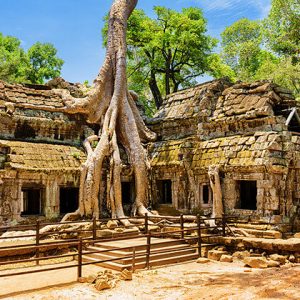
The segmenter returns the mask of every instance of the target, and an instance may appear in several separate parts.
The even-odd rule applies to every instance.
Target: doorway
[[[63,214],[64,214],[76,211],[78,209],[79,203],[79,188],[69,187],[61,187],[60,190],[60,213]]]
[[[158,193],[158,203],[161,204],[172,204],[172,181],[170,180],[159,180],[157,181]]]
[[[252,210],[256,210],[257,208],[257,181],[238,181],[239,187],[239,197],[238,206],[237,208],[241,209]]]

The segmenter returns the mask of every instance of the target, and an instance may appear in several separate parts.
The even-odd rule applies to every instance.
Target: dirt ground
[[[172,300],[179,299],[185,300],[190,299],[214,299],[218,300],[225,299],[232,300],[273,299],[300,300],[300,265],[287,265],[280,268],[271,268],[262,270],[245,268],[241,262],[227,263],[215,262],[213,261],[205,264],[199,264],[192,262],[159,268],[152,270],[137,271],[134,275],[133,280],[128,282],[122,281],[113,289],[99,292],[91,285],[87,284],[71,283],[67,285],[59,286],[48,288],[40,288],[29,293],[24,292],[6,297],[2,294],[2,299],[12,299],[16,300],[37,299],[83,300],[88,299],[131,300],[141,299],[148,300],[168,299]],[[66,278],[65,271],[56,272],[54,276],[57,282],[61,279]],[[18,281],[22,281],[23,284],[29,280],[33,281],[29,278],[16,277],[14,283],[18,287]],[[86,270],[84,276],[99,269],[97,266],[92,269]],[[47,273],[41,273],[34,281],[41,279],[47,275]]]

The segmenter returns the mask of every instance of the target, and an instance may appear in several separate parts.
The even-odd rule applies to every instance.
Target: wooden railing
[[[0,237],[0,241],[2,240],[24,238],[33,238],[32,243],[23,243],[20,241],[15,245],[0,246],[0,262],[0,266],[21,263],[30,263],[34,262],[38,265],[43,261],[60,258],[76,258],[78,262],[68,265],[59,265],[54,267],[46,268],[39,267],[38,269],[12,272],[0,274],[0,278],[4,277],[21,275],[47,271],[58,270],[77,267],[78,278],[82,277],[82,270],[83,266],[99,263],[98,264],[120,260],[120,257],[90,262],[83,262],[83,255],[87,255],[97,253],[103,253],[115,250],[131,250],[128,256],[122,256],[121,259],[132,259],[132,270],[135,270],[136,259],[139,257],[145,258],[146,268],[150,268],[151,255],[162,253],[174,252],[174,249],[170,250],[166,249],[158,250],[153,248],[152,238],[175,238],[192,243],[187,247],[196,249],[200,258],[204,238],[208,241],[210,237],[225,236],[227,224],[225,215],[221,218],[210,218],[202,219],[199,215],[195,216],[188,216],[180,215],[179,217],[159,216],[148,216],[147,213],[144,217],[108,219],[94,219],[87,221],[76,221],[60,223],[43,223],[38,221],[33,225],[21,225],[9,227],[0,227],[0,232],[34,230],[35,234],[21,235],[15,235],[12,237]],[[125,228],[130,228],[138,226],[143,227],[141,233],[129,236],[119,233],[116,237],[106,238],[97,238],[97,230],[101,230],[98,226],[110,220],[118,221],[119,223],[123,220],[129,220],[141,223],[128,226],[118,226]],[[84,251],[87,245],[103,242],[124,240],[140,238],[141,237],[146,237],[145,251],[140,251],[136,254],[136,247],[132,246],[98,251]],[[79,229],[72,231],[68,231],[64,230],[41,233],[41,229],[48,225],[81,224],[91,224],[91,229]],[[158,223],[151,223],[151,220],[172,222],[179,225],[177,230],[153,232],[150,226]],[[77,249],[77,253],[71,253],[59,255],[41,256],[41,253],[45,252],[50,249],[63,248],[69,248],[73,247]],[[17,253],[26,248],[27,253],[34,253],[35,257],[31,258],[13,259],[3,261],[4,253],[7,257],[9,253]],[[53,241],[43,241],[48,236],[54,234],[60,235],[66,233],[76,233],[78,237],[70,239]],[[185,220],[188,220],[196,226],[189,227],[185,227]],[[217,231],[203,236],[203,230],[208,231]],[[166,244],[168,241],[157,242],[156,240],[155,245]],[[160,224],[161,229],[172,226],[168,224],[164,226]],[[215,225],[209,225],[208,221],[214,221]],[[85,233],[86,237],[80,237],[80,233]],[[189,234],[193,232],[193,237]]]

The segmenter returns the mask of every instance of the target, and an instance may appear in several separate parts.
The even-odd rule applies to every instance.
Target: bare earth
[[[75,283],[58,287],[39,288],[32,292],[28,293],[13,294],[12,292],[17,293],[17,290],[12,291],[8,297],[0,297],[4,299],[20,299],[24,300],[29,299],[58,299],[62,300],[69,299],[75,300],[90,299],[128,300],[139,299],[147,300],[162,299],[168,299],[172,300],[179,299],[185,300],[190,299],[214,299],[218,300],[223,299],[237,300],[268,299],[277,299],[296,300],[300,299],[300,264],[294,265],[287,265],[280,268],[271,268],[262,270],[245,268],[241,262],[227,263],[215,262],[211,262],[204,264],[198,264],[194,262],[179,264],[155,269],[147,271],[137,271],[134,275],[133,281],[126,282],[122,280],[114,289],[98,292],[92,285]],[[41,273],[34,280],[34,285],[30,278],[18,277],[13,278],[16,288],[20,282],[24,283],[31,280],[31,289],[40,284],[37,281],[43,277],[54,278],[48,273]],[[55,281],[63,283],[67,277],[76,278],[76,270],[72,269],[69,271],[56,271],[55,276]],[[90,269],[86,269],[83,275],[90,273],[96,272],[102,268],[92,266]],[[66,272],[69,272],[68,277]]]

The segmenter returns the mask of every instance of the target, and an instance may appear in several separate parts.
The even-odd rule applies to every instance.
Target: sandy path
[[[171,299],[169,300],[181,299],[185,300],[192,299],[211,299],[218,300],[224,299],[232,300],[273,299],[300,300],[300,265],[288,266],[263,270],[253,269],[251,272],[241,264],[237,262],[233,263],[228,263],[212,262],[205,264],[199,264],[192,262],[183,264],[166,267],[148,271],[140,271],[134,274],[134,280],[129,282],[120,282],[115,289],[99,292],[94,289],[94,287],[87,284],[73,284],[68,286],[52,288],[19,295],[14,297],[10,296],[9,299],[21,300],[32,299],[44,300],[53,299],[68,300],[66,299],[79,300],[99,299],[120,300],[135,300],[139,299],[146,300]],[[89,273],[94,270],[88,270]]]

